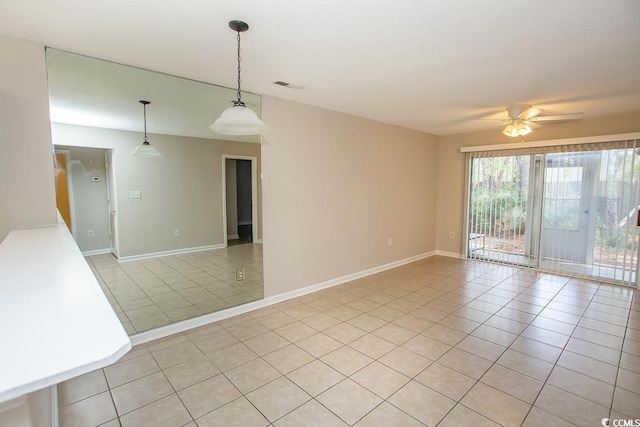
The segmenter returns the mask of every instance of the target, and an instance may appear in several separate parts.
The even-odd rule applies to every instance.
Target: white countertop
[[[0,403],[19,397],[108,365],[115,362],[131,348],[131,342],[72,237],[63,224],[51,227],[12,231],[0,245]]]

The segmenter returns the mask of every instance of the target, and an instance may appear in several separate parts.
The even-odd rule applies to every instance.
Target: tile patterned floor
[[[121,263],[111,255],[100,255],[87,257],[88,262],[116,313],[129,335],[166,325],[178,321],[227,308],[263,298],[262,251],[262,244],[243,244],[221,249]],[[245,280],[236,281],[236,268],[245,268]]]
[[[441,426],[599,426],[602,418],[640,419],[640,304],[634,290],[548,274],[539,274],[527,269],[434,257],[136,347],[117,363],[59,386],[61,426],[191,426]]]

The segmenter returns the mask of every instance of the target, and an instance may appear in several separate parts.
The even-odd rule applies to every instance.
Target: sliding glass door
[[[470,157],[470,179],[468,237],[468,257],[528,266],[635,286],[638,257],[638,181],[640,169],[639,153],[634,140],[605,144],[593,144],[553,147],[542,150],[519,150],[472,153]]]
[[[592,238],[595,215],[593,203],[594,177],[598,152],[582,152],[578,153],[547,154],[546,156],[542,197],[542,216],[540,250],[540,266],[562,268],[563,263],[568,262],[578,264],[586,264],[589,257],[589,250],[592,245]],[[555,261],[560,262],[558,266],[553,265]]]
[[[530,195],[530,183],[531,155],[512,155],[510,156],[495,156],[474,158],[471,170],[471,185],[469,239],[469,256],[474,258],[528,265],[532,265],[531,253],[527,246],[527,233],[529,229],[526,222],[531,210]]]

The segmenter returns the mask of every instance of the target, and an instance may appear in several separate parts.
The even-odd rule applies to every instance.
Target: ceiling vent
[[[273,82],[273,84],[289,88],[294,89],[301,89],[304,87],[296,85],[288,83],[289,82],[279,81],[280,80]]]

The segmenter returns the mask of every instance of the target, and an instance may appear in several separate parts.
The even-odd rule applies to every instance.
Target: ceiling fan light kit
[[[162,157],[158,150],[153,146],[151,146],[148,140],[147,134],[146,117],[146,106],[151,102],[144,100],[138,101],[143,105],[144,117],[144,139],[142,144],[138,146],[133,150],[131,154],[135,156],[145,157],[152,158],[158,158]]]
[[[512,123],[508,124],[506,128],[502,131],[506,136],[513,137],[524,136],[532,132],[532,130],[529,125],[519,120]]]
[[[557,122],[561,122],[573,120],[578,120],[583,117],[583,113],[577,113],[549,116],[539,115],[543,112],[538,108],[533,107],[530,105],[513,105],[506,108],[510,118],[508,125],[503,129],[503,134],[510,137],[521,137],[533,132],[529,123],[541,123],[545,122],[550,123]]]
[[[238,77],[237,100],[233,102],[233,106],[225,109],[221,115],[209,128],[216,133],[227,135],[253,135],[260,134],[268,129],[266,125],[259,119],[254,111],[245,105],[241,98],[241,78],[240,33],[249,30],[249,25],[242,21],[234,20],[229,22],[229,26],[232,30],[237,32],[237,71]]]

